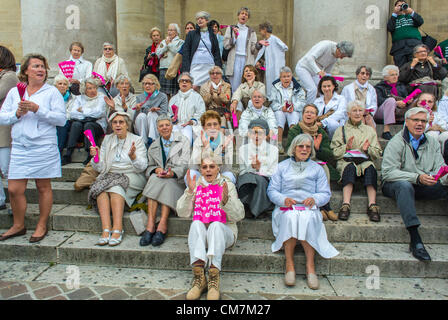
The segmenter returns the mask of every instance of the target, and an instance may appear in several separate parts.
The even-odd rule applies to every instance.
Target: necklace
[[[127,137],[123,140],[124,139],[119,139],[117,135],[117,151],[115,155],[114,161],[116,162],[120,162],[121,160],[121,154],[123,150]],[[120,148],[121,145],[121,150],[119,150]],[[121,143],[122,140],[123,142]]]

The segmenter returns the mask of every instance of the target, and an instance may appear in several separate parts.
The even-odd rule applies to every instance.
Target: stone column
[[[140,91],[141,87],[138,83],[139,75],[139,71],[142,65],[146,49],[151,42],[149,35],[149,31],[152,27],[156,26],[164,31],[164,0],[116,0],[116,5],[117,29],[118,55],[124,59],[130,76],[135,89]]]
[[[115,0],[91,0],[87,2],[82,0],[61,0],[57,1],[51,0],[21,0],[23,54],[34,52],[43,54],[49,61],[51,70],[49,76],[53,76],[59,72],[57,64],[69,58],[69,46],[74,41],[81,41],[85,47],[84,58],[94,63],[102,54],[102,42],[109,42],[116,43]]]
[[[357,66],[363,64],[372,67],[375,78],[380,77],[379,73],[387,62],[387,21],[389,17],[389,0],[336,0],[330,1],[294,0],[294,17],[293,68],[297,62],[313,45],[322,40],[332,40],[338,42],[343,40],[352,41],[355,46],[355,52],[353,58],[347,58],[337,61],[332,73],[353,77]]]

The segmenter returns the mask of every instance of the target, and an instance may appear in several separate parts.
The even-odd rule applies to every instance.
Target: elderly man
[[[405,1],[399,0],[394,3],[394,10],[387,24],[387,30],[392,34],[392,46],[389,54],[393,56],[395,65],[399,67],[413,60],[412,50],[415,46],[422,43],[422,38],[418,29],[424,22],[423,18],[412,9]]]
[[[248,131],[248,127],[251,121],[257,119],[263,119],[268,123],[269,127],[269,136],[271,139],[275,139],[278,132],[277,126],[277,122],[273,110],[269,107],[263,105],[266,99],[264,94],[260,91],[256,90],[253,93],[246,109],[242,114],[239,126],[239,133],[241,137],[247,136]]]
[[[440,145],[437,140],[424,134],[425,127],[429,119],[429,113],[425,108],[417,107],[407,111],[405,117],[405,127],[390,140],[384,152],[382,166],[382,189],[384,195],[395,199],[406,227],[410,234],[410,251],[415,258],[422,261],[431,261],[430,256],[424,246],[418,231],[420,225],[415,206],[415,199],[448,199],[447,177],[446,176],[437,181],[433,177],[441,167],[445,165],[440,149]]]
[[[297,124],[301,118],[303,108],[306,103],[306,96],[305,92],[296,79],[293,78],[292,72],[289,67],[282,67],[280,70],[280,78],[274,81],[273,84],[270,97],[272,111],[274,111],[277,122],[279,135],[278,136],[278,145],[280,153],[284,152],[282,144],[282,138],[284,129],[286,122],[290,128]]]
[[[342,59],[346,57],[352,57],[354,50],[354,46],[352,42],[346,41],[342,41],[338,43],[328,40],[323,40],[314,45],[298,62],[295,69],[298,80],[307,93],[307,103],[313,103],[316,98],[317,92],[317,86],[319,79],[326,75],[331,73],[332,68],[338,59]]]
[[[174,128],[174,131],[180,131],[188,138],[191,143],[193,143],[193,128],[195,127],[200,128],[199,123],[200,116],[205,112],[205,104],[200,94],[193,90],[192,88],[194,80],[188,72],[183,72],[178,79],[180,89],[176,95],[171,98],[168,104],[168,108],[171,116],[173,116],[173,122],[177,122]]]

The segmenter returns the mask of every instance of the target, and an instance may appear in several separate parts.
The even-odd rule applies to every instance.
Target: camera
[[[408,9],[409,7],[410,6],[406,3],[403,3],[401,6],[401,10],[404,11]]]

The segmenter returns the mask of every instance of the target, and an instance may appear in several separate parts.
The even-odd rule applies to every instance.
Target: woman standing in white
[[[238,12],[238,24],[235,26],[230,26],[226,31],[224,38],[224,48],[230,50],[228,56],[226,71],[226,75],[229,79],[231,83],[233,92],[235,92],[241,83],[244,67],[247,65],[254,65],[257,52],[256,43],[257,45],[257,36],[255,30],[245,25],[250,17],[250,10],[246,7],[242,7]]]
[[[317,85],[319,81],[319,77],[323,77],[327,74],[330,74],[333,67],[337,60],[338,59],[342,59],[346,57],[352,57],[354,50],[354,46],[352,42],[346,41],[342,41],[338,43],[324,39],[312,47],[298,62],[295,69],[298,80],[307,93],[307,103],[313,103],[316,98],[317,92]]]
[[[84,47],[81,42],[72,42],[69,48],[70,56],[71,57],[67,60],[75,62],[75,66],[72,79],[69,79],[71,91],[76,95],[80,95],[79,91],[81,81],[82,82],[91,76],[93,70],[93,66],[91,62],[84,59],[83,57],[84,51]],[[60,70],[60,74],[62,74],[62,70]]]
[[[29,241],[33,243],[42,240],[47,233],[47,222],[52,207],[53,197],[51,186],[51,178],[61,177],[61,168],[56,131],[56,126],[63,126],[66,121],[66,111],[63,97],[55,87],[46,84],[48,65],[46,58],[38,54],[30,54],[25,57],[20,73],[20,79],[28,84],[22,100],[20,96],[18,89],[14,88],[10,90],[0,112],[0,125],[12,125],[12,146],[8,182],[8,188],[12,210],[14,215],[14,225],[0,237],[0,241],[13,237],[26,234],[26,230],[24,222],[27,205],[25,194],[28,179],[35,179],[36,187],[39,194],[39,202],[40,216],[35,231]]]
[[[268,97],[269,97],[271,93],[271,89],[274,81],[278,79],[280,75],[280,69],[285,66],[285,52],[288,51],[288,46],[280,39],[276,36],[272,34],[273,28],[272,24],[265,22],[259,25],[259,31],[262,36],[264,40],[260,40],[257,44],[257,48],[259,51],[255,63],[264,55],[266,68],[265,77],[266,92]]]
[[[295,285],[294,250],[298,239],[304,248],[306,258],[306,270],[308,286],[312,289],[318,289],[319,285],[315,270],[314,256],[316,251],[324,258],[328,259],[337,255],[338,251],[328,242],[325,227],[322,221],[322,215],[318,208],[329,202],[331,193],[324,169],[318,164],[310,159],[315,156],[313,137],[307,134],[301,134],[294,138],[288,151],[290,158],[280,163],[276,171],[271,178],[267,192],[270,199],[276,206],[272,214],[272,225],[275,241],[272,245],[272,251],[276,252],[283,247],[285,251],[286,265],[285,284],[289,286]]]

